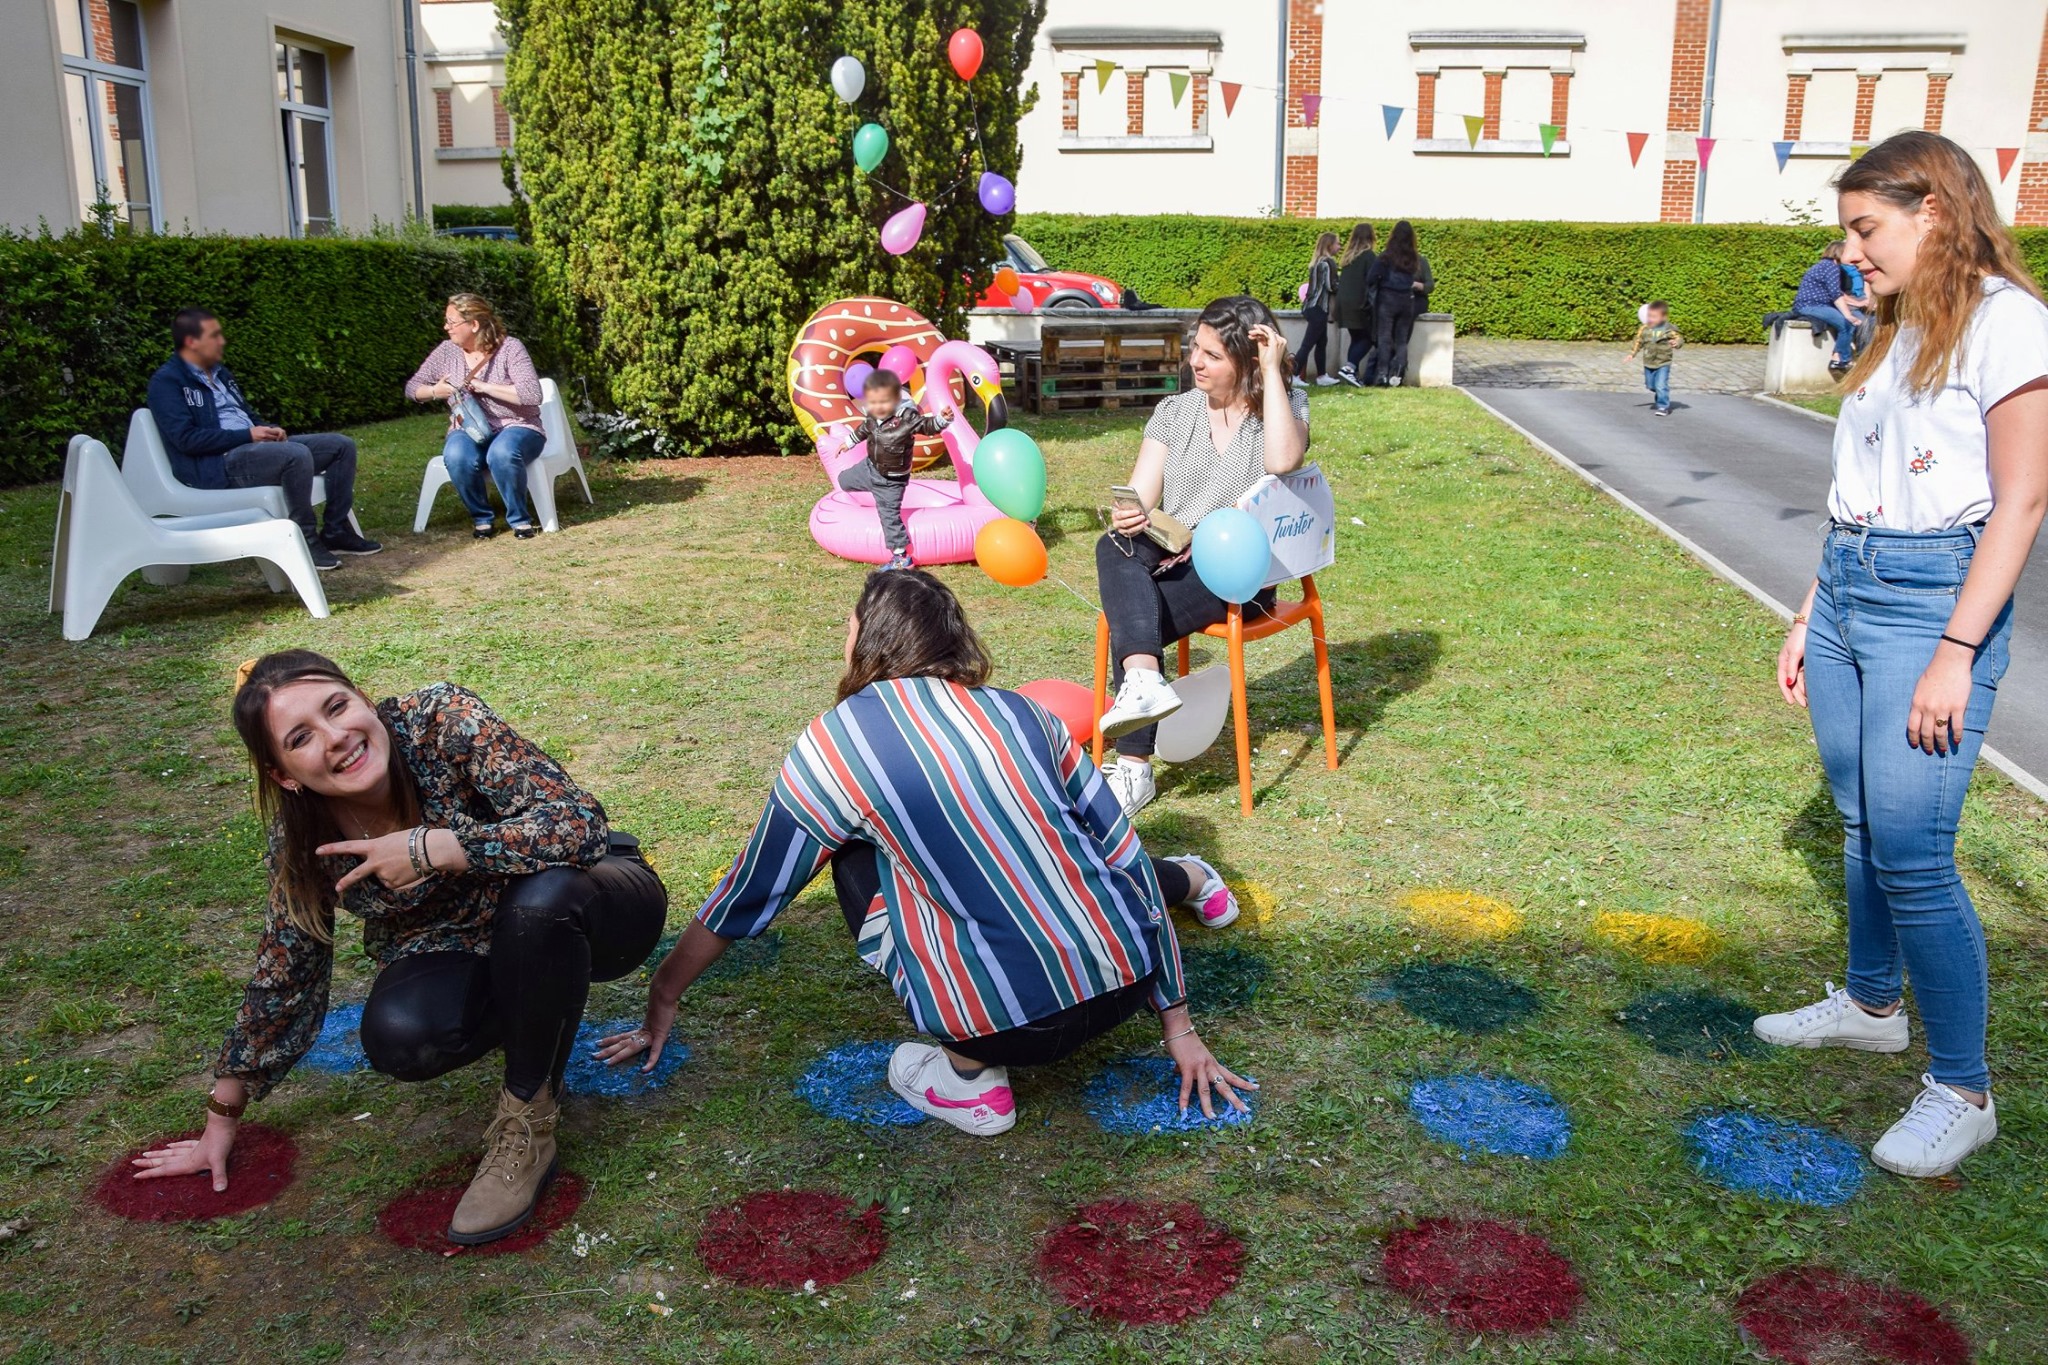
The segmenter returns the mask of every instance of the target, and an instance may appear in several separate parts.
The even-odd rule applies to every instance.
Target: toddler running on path
[[[1645,305],[1640,326],[1628,358],[1634,360],[1640,353],[1644,370],[1644,385],[1653,395],[1655,415],[1670,415],[1670,368],[1674,352],[1684,345],[1683,336],[1668,322],[1668,304],[1658,299]]]

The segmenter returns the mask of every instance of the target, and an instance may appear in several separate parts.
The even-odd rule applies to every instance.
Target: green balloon
[[[871,122],[863,125],[854,133],[853,150],[855,161],[863,172],[872,172],[886,157],[889,146],[888,132],[879,124]]]
[[[1021,521],[1032,522],[1045,508],[1047,480],[1046,466],[1038,445],[1024,432],[1014,428],[1001,428],[982,438],[973,456],[974,479],[990,502],[1007,515]]]

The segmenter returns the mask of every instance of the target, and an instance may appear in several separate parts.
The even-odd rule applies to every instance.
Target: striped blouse
[[[876,682],[814,721],[791,749],[747,845],[697,915],[708,930],[727,938],[758,936],[843,845],[858,841],[876,846],[883,890],[859,934],[860,955],[888,978],[918,1030],[946,1041],[964,1041],[1038,1021],[1090,998],[1154,977],[1153,1004],[1162,1010],[1185,999],[1179,948],[1150,861],[1105,783],[1061,722],[1018,693],[916,677]]]

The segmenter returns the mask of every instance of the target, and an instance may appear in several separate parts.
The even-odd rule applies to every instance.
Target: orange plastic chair
[[[1231,605],[1225,622],[1203,629],[1204,635],[1226,641],[1231,678],[1232,708],[1242,813],[1248,817],[1254,813],[1243,643],[1265,639],[1305,621],[1311,628],[1320,697],[1327,768],[1334,772],[1338,767],[1332,684],[1322,606],[1312,575],[1301,576],[1303,596],[1299,602],[1277,602],[1270,612],[1260,612],[1248,624],[1242,606]],[[1106,616],[1098,615],[1094,685],[1094,761],[1100,766],[1105,748],[1099,722],[1108,708],[1111,644]],[[1178,675],[1186,676],[1190,660],[1189,637],[1178,641]]]

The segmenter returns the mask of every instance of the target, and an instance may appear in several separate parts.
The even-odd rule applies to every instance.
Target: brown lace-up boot
[[[460,1245],[479,1245],[507,1236],[528,1222],[556,1172],[556,1128],[560,1110],[549,1086],[544,1084],[532,1100],[522,1100],[508,1089],[501,1090],[496,1115],[484,1134],[485,1152],[479,1168],[451,1218],[448,1239]]]

